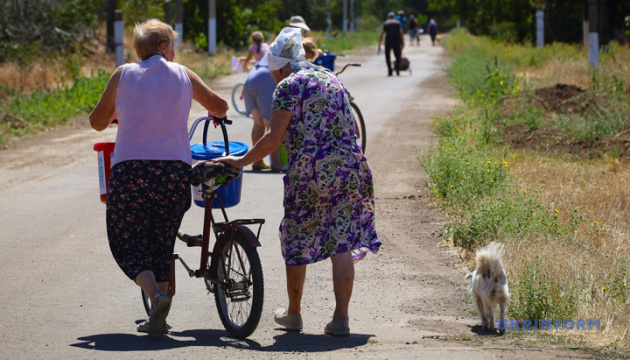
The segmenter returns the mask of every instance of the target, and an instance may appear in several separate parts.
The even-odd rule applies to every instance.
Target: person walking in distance
[[[428,25],[428,29],[427,29],[430,35],[433,47],[434,45],[435,47],[435,42],[438,31],[437,23],[436,23],[434,19],[431,19]]]
[[[415,15],[410,15],[409,19],[406,25],[406,27],[409,31],[409,38],[410,46],[412,46],[415,39],[415,42],[416,40],[418,46],[420,45],[420,41],[419,30],[420,26],[418,20],[413,16]]]
[[[385,35],[385,55],[388,71],[388,76],[392,76],[392,70],[390,54],[393,51],[395,59],[394,69],[399,76],[400,68],[401,54],[404,47],[404,40],[402,27],[400,22],[395,19],[395,13],[389,12],[387,21],[383,24],[381,33],[379,38],[378,49],[380,53],[383,35]]]

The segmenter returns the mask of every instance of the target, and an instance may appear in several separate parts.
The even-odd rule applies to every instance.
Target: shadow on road
[[[487,336],[501,336],[502,334],[495,330],[488,330],[484,329],[480,324],[473,326],[469,326],[472,332],[478,335]]]
[[[171,332],[160,340],[155,341],[150,339],[147,334],[97,334],[77,338],[78,342],[69,345],[73,347],[94,350],[118,352],[139,351],[155,351],[199,346],[210,347],[229,347],[240,350],[248,350],[268,352],[323,352],[341,349],[358,347],[367,344],[369,339],[375,335],[359,334],[352,334],[348,337],[335,337],[326,335],[286,332],[274,337],[274,344],[267,346],[262,346],[258,342],[247,339],[242,340],[230,338],[227,332],[223,330],[213,330],[188,330],[180,332]]]

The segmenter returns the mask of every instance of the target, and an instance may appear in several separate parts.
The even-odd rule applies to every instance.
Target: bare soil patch
[[[591,140],[577,139],[573,137],[565,130],[556,128],[552,122],[543,120],[541,126],[531,131],[525,123],[510,124],[501,128],[504,143],[515,149],[527,149],[542,150],[558,154],[570,154],[579,158],[588,158],[599,157],[605,154],[616,154],[621,160],[630,161],[630,121],[626,122],[622,130],[614,136],[600,137]],[[600,116],[615,105],[604,95],[595,93],[583,87],[565,84],[557,84],[553,86],[534,90],[532,94],[521,94],[503,99],[502,117],[506,118],[521,110],[521,105],[525,97],[529,97],[529,105],[541,111],[542,118],[547,119],[554,115],[578,115],[588,117]]]

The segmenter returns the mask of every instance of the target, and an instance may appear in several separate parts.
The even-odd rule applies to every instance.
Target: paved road
[[[323,335],[323,327],[332,314],[333,298],[330,281],[330,262],[309,266],[304,304],[305,330],[303,334],[286,333],[277,329],[271,318],[274,309],[286,304],[284,268],[280,252],[277,229],[282,213],[282,174],[244,172],[241,204],[228,210],[232,218],[266,218],[259,251],[263,264],[266,292],[263,317],[257,330],[248,340],[240,341],[229,338],[218,317],[213,298],[206,293],[202,280],[188,278],[181,267],[177,268],[177,292],[169,318],[173,333],[160,341],[150,341],[146,335],[135,333],[135,324],[146,317],[140,301],[139,289],[124,276],[111,257],[107,243],[104,217],[105,209],[98,196],[96,154],[91,147],[94,142],[115,140],[115,127],[99,133],[81,125],[25,140],[0,153],[0,253],[4,255],[0,267],[0,359],[65,358],[69,359],[148,358],[292,358],[298,355],[310,358],[338,358],[352,356],[366,358],[495,358],[502,353],[495,350],[480,352],[478,345],[438,343],[433,334],[448,333],[448,328],[431,328],[422,324],[447,323],[459,333],[469,333],[476,320],[467,313],[466,303],[453,316],[441,313],[420,316],[414,304],[438,289],[428,289],[426,278],[416,275],[418,259],[396,244],[400,232],[395,213],[411,206],[419,213],[418,224],[423,223],[422,235],[403,235],[426,240],[426,248],[435,253],[435,241],[428,235],[439,227],[439,215],[400,197],[400,192],[416,192],[413,187],[399,188],[393,185],[376,197],[395,215],[381,217],[384,243],[383,253],[359,262],[352,307],[353,317],[351,338],[338,339]],[[398,179],[409,178],[414,186],[421,186],[415,147],[401,148],[392,133],[401,114],[408,113],[406,121],[413,121],[413,116],[422,116],[426,140],[428,119],[440,108],[420,107],[418,97],[431,96],[431,89],[423,87],[423,81],[442,73],[442,48],[431,48],[426,40],[423,47],[407,49],[414,73],[403,72],[400,77],[387,78],[383,59],[372,49],[361,51],[338,61],[362,62],[362,68],[349,68],[340,78],[356,99],[366,118],[369,138],[367,155],[374,169],[377,181],[389,181],[393,172],[386,165],[404,161]],[[230,139],[250,144],[251,120],[232,112],[235,123],[230,129]],[[193,205],[181,225],[189,233],[199,233],[203,211]],[[210,86],[227,98],[235,84],[244,80],[244,75],[233,75],[214,81]],[[465,288],[458,270],[444,267],[445,274],[452,280],[453,301],[461,302]],[[198,250],[188,249],[180,243],[175,248],[191,266],[199,260]],[[191,121],[204,114],[198,106],[191,111]],[[513,358],[525,358],[532,354],[526,351],[510,353]],[[453,101],[445,98],[442,109]],[[439,256],[431,253],[436,264]]]

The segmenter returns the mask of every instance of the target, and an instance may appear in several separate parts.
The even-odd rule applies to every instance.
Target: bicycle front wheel
[[[223,257],[217,253],[213,254],[211,265],[211,271],[219,280],[223,281],[224,285],[216,285],[214,290],[216,305],[221,321],[228,332],[236,338],[244,338],[252,334],[257,327],[261,317],[263,305],[264,291],[262,267],[259,256],[256,249],[250,246],[241,232],[234,231],[225,233],[218,239]]]
[[[360,142],[361,148],[365,155],[367,141],[366,132],[366,128],[364,120],[361,112],[357,105],[353,102],[350,103],[352,110],[353,116],[355,120],[355,131]]]
[[[232,92],[232,103],[234,108],[238,113],[242,114],[246,114],[246,110],[244,96],[244,84],[240,83],[242,84],[237,84],[234,88]]]

